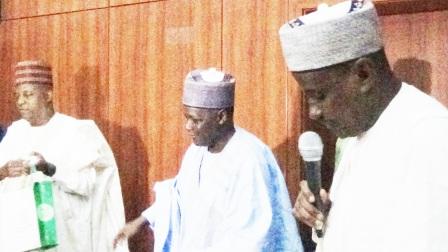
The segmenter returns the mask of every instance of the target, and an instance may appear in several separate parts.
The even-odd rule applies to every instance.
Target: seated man
[[[256,137],[242,128],[235,127],[233,122],[234,88],[235,80],[232,76],[213,69],[208,70],[195,70],[188,75],[185,81],[183,97],[184,113],[186,120],[186,130],[193,140],[193,144],[187,149],[178,175],[174,179],[155,184],[156,202],[139,217],[128,224],[118,233],[115,244],[133,235],[145,223],[149,222],[155,236],[155,251],[245,251],[303,251],[296,224],[291,212],[291,205],[284,179],[277,163],[270,149]]]
[[[124,223],[124,211],[117,167],[111,150],[104,137],[94,122],[90,120],[78,120],[72,117],[55,112],[53,107],[52,78],[51,68],[47,65],[40,61],[24,61],[18,63],[16,67],[15,91],[16,103],[22,119],[14,122],[8,129],[8,133],[0,144],[0,184],[11,183],[15,180],[7,178],[31,174],[28,160],[32,157],[40,159],[36,168],[52,178],[53,185],[58,242],[57,251],[66,252],[98,252],[113,251],[112,244],[113,236]],[[118,251],[127,251],[126,244]]]

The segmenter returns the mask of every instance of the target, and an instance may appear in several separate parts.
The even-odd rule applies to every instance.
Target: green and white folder
[[[0,251],[16,252],[29,251],[41,251],[58,246],[55,215],[53,201],[53,197],[52,182],[39,171],[28,176],[24,176],[15,178],[6,178],[0,182]]]
[[[39,231],[41,245],[40,249],[46,249],[51,248],[57,246],[57,237],[55,216],[53,198],[52,181],[43,181],[41,182],[35,182],[33,187],[36,209]]]

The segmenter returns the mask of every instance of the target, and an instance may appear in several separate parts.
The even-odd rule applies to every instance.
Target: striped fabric
[[[29,60],[23,61],[18,62],[15,68],[15,85],[28,84],[40,84],[53,86],[52,78],[52,74],[51,67],[46,63],[40,60]]]

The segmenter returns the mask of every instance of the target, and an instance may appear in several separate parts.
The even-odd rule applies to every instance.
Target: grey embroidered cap
[[[293,20],[285,24],[280,28],[279,33],[283,52],[289,71],[304,71],[317,69],[352,60],[369,54],[378,51],[383,48],[383,44],[379,28],[378,15],[371,1],[353,0],[351,1],[345,1],[330,7],[322,4],[316,11]]]
[[[207,69],[197,69],[189,72],[184,82],[183,99],[183,104],[190,107],[207,108],[226,108],[234,106],[235,79],[232,75],[216,70],[216,68],[211,68]]]

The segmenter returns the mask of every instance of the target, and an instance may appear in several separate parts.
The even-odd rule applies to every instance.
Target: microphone
[[[312,131],[308,131],[301,134],[298,141],[298,148],[301,156],[304,161],[305,167],[305,173],[307,182],[309,187],[315,198],[315,202],[313,204],[319,211],[324,212],[323,204],[322,200],[320,196],[321,182],[321,160],[323,153],[323,144],[321,139],[319,135]],[[323,225],[315,227],[316,233],[319,238],[323,236]]]

